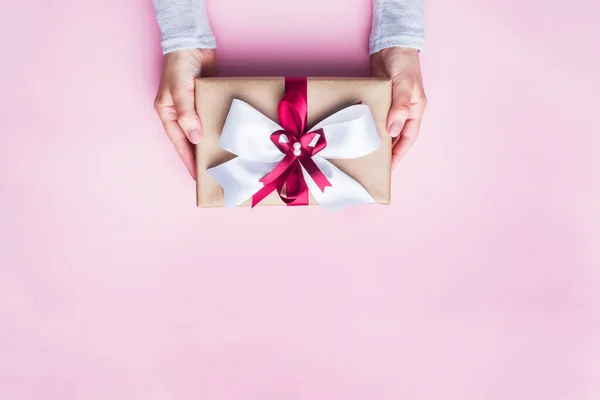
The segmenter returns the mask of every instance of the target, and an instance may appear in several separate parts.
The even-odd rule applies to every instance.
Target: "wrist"
[[[178,58],[195,58],[201,60],[210,58],[214,58],[214,49],[200,48],[186,48],[174,50],[164,54],[164,57],[173,59]]]
[[[389,47],[382,49],[378,52],[373,55],[378,54],[385,57],[393,54],[401,56],[403,55],[408,56],[414,56],[419,54],[419,50],[415,48],[400,46],[392,46],[394,47]]]
[[[199,69],[214,65],[215,61],[215,52],[213,49],[197,48],[187,48],[173,51],[166,54],[165,53],[164,60],[165,65],[178,66],[194,66]]]

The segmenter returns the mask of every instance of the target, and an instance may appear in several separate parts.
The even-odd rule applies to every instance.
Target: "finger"
[[[409,119],[405,124],[400,137],[396,142],[392,149],[392,168],[395,168],[399,162],[409,150],[416,140],[419,132],[421,123],[421,119]]]
[[[388,115],[387,124],[389,134],[393,137],[399,136],[407,120],[410,116],[411,108],[411,101],[412,91],[411,87],[395,81],[392,86],[392,104]]]
[[[193,179],[196,179],[196,166],[194,152],[194,147],[190,142],[184,133],[179,124],[176,120],[163,120],[163,125],[167,135],[173,144],[176,150]]]
[[[193,84],[187,85],[181,85],[177,86],[171,90],[171,93],[177,114],[177,120],[180,126],[191,143],[196,144],[200,141],[201,135],[201,124],[200,119],[195,109],[195,102]]]

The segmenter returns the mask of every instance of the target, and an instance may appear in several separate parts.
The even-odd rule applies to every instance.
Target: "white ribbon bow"
[[[238,156],[231,160],[208,170],[210,174],[224,190],[225,208],[240,206],[264,186],[260,180],[275,168],[285,156],[274,144],[270,137],[272,133],[283,128],[243,101],[234,98],[220,138],[220,144],[223,149]],[[319,123],[307,132],[322,129],[326,138],[327,146],[311,158],[332,185],[322,192],[306,170],[301,166],[304,178],[312,196],[319,205],[328,210],[340,210],[348,206],[375,202],[371,195],[355,180],[333,165],[326,159],[349,159],[361,157],[371,153],[380,146],[381,141],[369,107],[365,105],[353,105],[334,114]]]

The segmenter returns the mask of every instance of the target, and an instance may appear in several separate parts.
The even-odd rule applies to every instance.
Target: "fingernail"
[[[201,138],[201,134],[199,130],[198,129],[194,129],[190,131],[189,132],[188,134],[190,142],[194,144],[198,144]]]
[[[401,131],[403,125],[399,122],[396,121],[392,123],[389,129],[389,133],[391,137],[396,137],[400,135]]]

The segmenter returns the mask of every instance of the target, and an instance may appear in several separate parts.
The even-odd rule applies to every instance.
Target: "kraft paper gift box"
[[[345,108],[360,103],[369,107],[380,142],[379,147],[369,154],[356,158],[327,160],[362,185],[370,195],[374,203],[389,204],[390,200],[391,170],[391,150],[392,142],[386,128],[386,120],[391,104],[391,83],[388,79],[370,78],[308,78],[306,82],[307,100],[307,128],[313,127],[319,122]],[[197,206],[202,207],[225,207],[224,190],[211,174],[209,170],[237,157],[221,147],[220,139],[234,99],[243,101],[278,124],[278,106],[286,91],[286,78],[203,78],[196,81],[196,107],[202,122],[203,137],[196,147],[197,177]],[[263,199],[258,205],[286,205],[275,190]],[[317,204],[311,191],[309,199],[310,205]],[[251,205],[250,198],[241,205]]]

